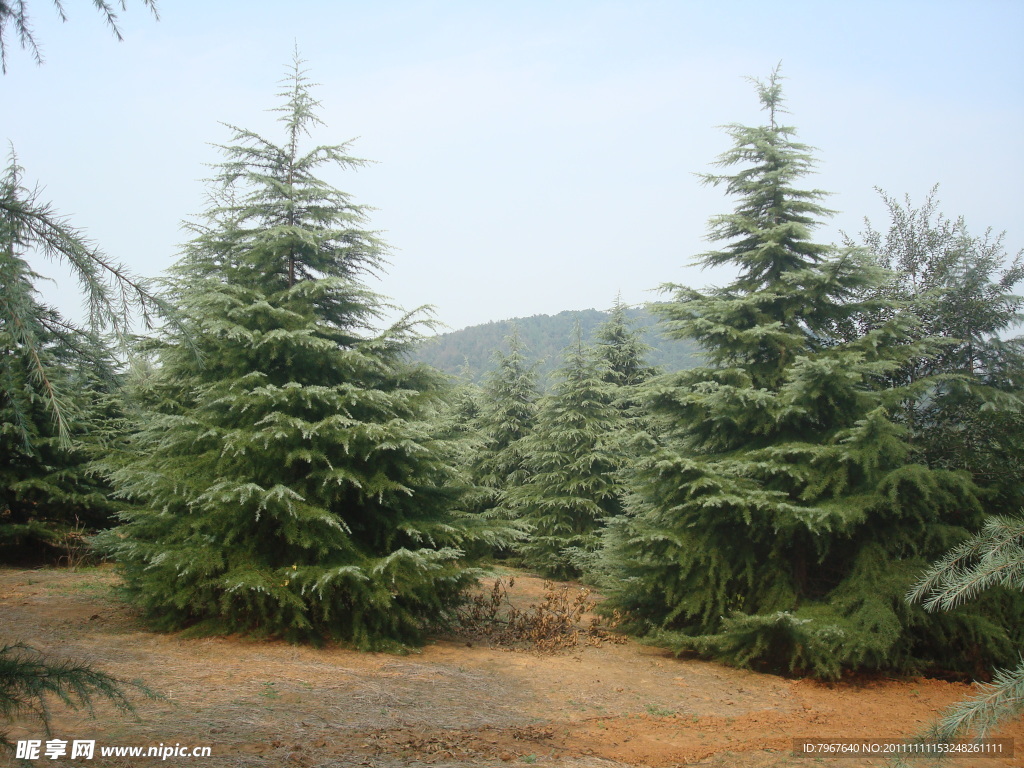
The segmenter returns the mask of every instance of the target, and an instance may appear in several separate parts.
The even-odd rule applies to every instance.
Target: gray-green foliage
[[[633,460],[647,455],[657,447],[654,437],[656,430],[651,422],[651,417],[645,408],[641,394],[646,383],[661,372],[659,368],[648,364],[648,356],[652,350],[643,340],[644,329],[635,328],[624,306],[618,299],[609,313],[608,320],[595,330],[594,352],[602,367],[601,379],[613,388],[613,403],[623,420],[615,434],[618,452],[626,463],[632,464]]]
[[[1005,658],[1013,646],[988,617],[967,611],[937,619],[907,605],[902,598],[919,568],[954,543],[981,514],[976,489],[966,474],[915,463],[906,427],[895,415],[905,401],[920,398],[932,383],[923,379],[897,385],[892,376],[910,361],[933,358],[942,347],[915,334],[913,319],[897,313],[851,339],[843,331],[880,307],[880,299],[858,300],[888,277],[865,251],[853,248],[838,249],[812,241],[812,229],[831,212],[821,204],[826,193],[797,186],[815,165],[809,147],[794,140],[794,129],[781,123],[782,85],[777,72],[756,87],[768,120],[762,126],[729,126],[734,145],[716,163],[730,172],[704,177],[737,199],[734,211],[711,219],[710,238],[727,244],[700,257],[709,266],[730,265],[739,271],[730,285],[705,292],[669,285],[675,299],[659,310],[671,335],[693,339],[702,346],[709,366],[652,380],[644,392],[660,426],[659,447],[640,463],[629,495],[627,514],[609,525],[602,567],[610,596],[607,606],[624,612],[633,629],[678,650],[694,650],[737,664],[833,677],[850,668],[913,669],[932,662],[959,669],[980,657]]]
[[[99,334],[105,328],[124,338],[136,312],[148,323],[153,313],[167,309],[151,292],[145,281],[133,276],[90,242],[24,182],[24,172],[12,153],[0,182],[0,453],[0,557],[24,560],[52,559],[63,538],[72,531],[103,526],[110,510],[102,484],[87,470],[87,462],[102,444],[122,411],[110,346]],[[88,327],[78,327],[42,300],[36,288],[40,278],[33,266],[40,258],[63,263],[81,287],[89,312]]]
[[[582,327],[585,343],[597,343],[598,329],[609,322],[614,311],[586,310],[565,310],[553,315],[541,315],[490,322],[440,334],[426,339],[414,353],[415,358],[452,375],[465,375],[465,370],[473,381],[482,384],[487,375],[496,368],[494,352],[504,348],[504,340],[515,329],[524,346],[538,362],[537,371],[541,389],[546,390],[548,380],[560,363],[561,350],[572,343],[573,326],[578,322]],[[670,371],[686,369],[702,364],[695,344],[685,340],[669,339],[659,332],[654,315],[649,305],[622,307],[622,313],[627,324],[636,328],[637,341],[648,349],[645,354],[646,363]]]
[[[928,611],[949,611],[978,598],[981,593],[992,588],[1001,588],[1018,593],[1024,590],[1024,516],[1012,517],[995,516],[987,521],[981,531],[956,547],[935,563],[908,594],[908,600],[921,603]],[[976,695],[946,710],[925,737],[930,741],[949,741],[969,735],[983,737],[1004,723],[1024,712],[1024,657],[1015,668],[997,670],[991,682],[977,684],[978,691]]]
[[[0,4],[0,72],[7,74],[8,38],[9,30],[13,29],[21,48],[28,51],[37,64],[41,64],[43,59],[39,46],[33,31],[26,0],[3,0]],[[117,0],[113,3],[106,0],[92,0],[92,4],[101,15],[117,39],[122,40],[115,6],[119,6],[122,11],[127,9],[127,0]],[[62,22],[68,21],[63,0],[54,0],[53,5]],[[158,16],[156,0],[142,0],[143,4],[151,10],[154,16]]]
[[[146,386],[147,410],[141,430],[125,451],[108,462],[111,478],[131,505],[122,514],[124,524],[105,541],[122,568],[129,593],[158,627],[267,634],[314,642],[331,637],[368,649],[420,642],[425,625],[443,616],[475,576],[462,562],[463,547],[480,539],[500,541],[498,527],[458,512],[462,486],[449,446],[435,435],[427,419],[444,388],[441,376],[406,360],[416,336],[416,317],[408,316],[380,333],[371,329],[385,305],[362,281],[381,265],[385,246],[366,225],[366,209],[320,178],[320,169],[360,167],[345,144],[304,148],[307,133],[319,123],[309,83],[297,58],[280,95],[283,144],[236,127],[214,182],[212,207],[194,227],[195,234],[168,288],[180,303],[197,356],[180,333],[170,328],[156,347],[157,364]]]
[[[523,442],[533,429],[537,414],[539,395],[536,377],[536,364],[527,361],[527,354],[514,330],[506,340],[508,352],[498,351],[495,355],[498,366],[487,377],[482,390],[476,426],[480,441],[479,452],[473,464],[473,476],[476,483],[487,491],[488,499],[484,501],[484,508],[495,508],[501,504],[501,495],[506,489],[522,483],[525,478],[526,449]]]
[[[95,363],[98,371],[107,368],[104,349],[95,334],[105,327],[121,337],[129,331],[134,316],[139,316],[149,326],[155,314],[168,311],[166,305],[153,295],[147,281],[136,277],[93,245],[48,203],[41,201],[39,190],[27,187],[24,181],[24,172],[13,153],[0,180],[0,344],[6,352],[0,359],[0,392],[5,398],[20,437],[29,443],[31,430],[25,414],[33,400],[44,404],[64,445],[71,444],[66,402],[70,396],[66,384],[52,374],[61,368],[54,361],[72,356]],[[34,286],[40,277],[32,267],[32,260],[41,258],[64,263],[80,284],[88,311],[88,329],[77,328],[53,308],[42,303]],[[28,377],[24,382],[15,381],[18,376]]]
[[[114,507],[108,497],[109,489],[91,469],[89,462],[103,451],[124,427],[121,393],[102,374],[111,368],[98,348],[83,356],[58,344],[47,344],[40,353],[50,381],[66,393],[63,408],[70,441],[63,441],[42,399],[32,391],[27,363],[8,350],[4,367],[5,381],[19,382],[25,402],[16,409],[13,400],[0,391],[0,561],[24,563],[54,562],[80,554],[85,549],[84,535],[110,525]],[[90,340],[83,336],[76,347],[88,347]]]
[[[517,547],[527,565],[550,577],[571,578],[581,575],[579,564],[588,561],[599,545],[599,532],[607,519],[621,513],[620,503],[623,432],[626,427],[625,417],[615,405],[616,387],[602,380],[608,373],[607,367],[596,360],[592,350],[584,348],[577,329],[577,342],[566,351],[554,391],[542,400],[534,429],[522,441],[525,458],[523,480],[506,490],[502,501],[510,516],[530,526],[529,538]]]
[[[870,292],[871,297],[883,300],[877,312],[865,317],[860,333],[891,316],[885,300],[896,300],[901,310],[919,320],[915,336],[942,339],[938,355],[911,360],[893,376],[897,381],[910,382],[929,376],[934,383],[922,397],[905,403],[899,417],[911,429],[917,455],[929,465],[968,470],[977,483],[986,490],[986,511],[1006,514],[1015,512],[1024,502],[1024,443],[1018,438],[1024,429],[1024,338],[1006,338],[1023,319],[1024,298],[1013,291],[1024,279],[1024,251],[1011,258],[1006,254],[1003,236],[987,231],[980,236],[970,233],[963,218],[949,219],[939,212],[935,187],[920,206],[882,194],[891,218],[884,233],[867,224],[861,239],[877,256],[881,265],[894,271],[895,278]]]
[[[647,364],[646,359],[652,348],[642,340],[642,329],[634,328],[623,303],[618,298],[609,313],[608,319],[594,331],[594,345],[597,358],[604,363],[603,380],[617,387],[620,394],[643,383],[659,372],[656,368]]]

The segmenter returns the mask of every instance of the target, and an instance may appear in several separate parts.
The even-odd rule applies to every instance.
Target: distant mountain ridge
[[[494,353],[499,350],[506,351],[505,339],[516,326],[528,359],[538,361],[539,385],[546,389],[551,373],[561,365],[563,350],[572,343],[575,324],[579,322],[585,343],[592,344],[594,331],[609,319],[610,313],[594,309],[564,311],[554,315],[541,315],[490,322],[435,336],[424,340],[413,357],[452,375],[464,374],[477,383],[481,382],[486,373],[494,368]],[[665,338],[659,331],[657,318],[649,309],[642,307],[626,309],[632,328],[640,331],[643,342],[651,347],[646,362],[667,372],[692,368],[701,364],[700,353],[695,344]]]

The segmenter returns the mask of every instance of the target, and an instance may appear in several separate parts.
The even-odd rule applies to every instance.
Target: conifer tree
[[[69,659],[55,660],[22,643],[0,645],[0,726],[13,722],[27,715],[41,725],[47,738],[52,737],[51,724],[52,701],[56,700],[72,710],[92,710],[96,701],[107,701],[123,714],[135,714],[135,708],[128,695],[134,691],[154,698],[154,693],[138,682],[122,680],[85,664]],[[0,731],[0,747],[14,751],[14,745],[5,731]]]
[[[82,231],[71,226],[49,203],[41,202],[39,190],[26,187],[23,169],[12,152],[0,180],[0,350],[0,395],[11,415],[18,439],[31,444],[31,428],[27,416],[31,400],[46,407],[63,447],[71,447],[70,427],[63,405],[71,393],[59,381],[68,361],[80,361],[98,372],[109,371],[108,353],[97,335],[106,328],[123,340],[135,315],[149,328],[156,314],[175,322],[168,306],[153,294],[147,281],[136,277],[89,242]],[[41,302],[34,287],[40,277],[31,266],[31,258],[44,257],[68,267],[82,288],[88,312],[88,328],[75,327],[55,309]]]
[[[536,426],[523,441],[526,474],[522,483],[507,490],[504,501],[512,517],[530,526],[529,538],[518,546],[526,564],[550,578],[572,578],[581,575],[580,564],[585,563],[599,545],[599,532],[607,519],[621,513],[619,470],[622,464],[619,438],[624,426],[624,418],[613,404],[614,388],[601,379],[609,373],[583,346],[578,324],[575,343],[566,350],[555,391],[542,400]]]
[[[494,531],[456,511],[462,481],[451,469],[447,446],[432,435],[424,418],[441,391],[441,375],[405,359],[417,336],[412,315],[379,334],[371,329],[385,305],[361,282],[382,264],[385,245],[365,227],[366,209],[318,176],[321,168],[357,168],[347,144],[303,148],[305,136],[320,122],[310,85],[297,56],[280,96],[284,142],[280,144],[235,126],[215,181],[213,202],[175,271],[170,286],[190,321],[191,343],[173,330],[160,342],[156,369],[148,386],[151,412],[129,449],[110,463],[112,479],[133,505],[122,513],[124,524],[105,540],[122,567],[129,593],[158,628],[265,634],[315,642],[329,637],[368,649],[420,642],[425,625],[445,614],[475,575],[461,564],[462,546]]]
[[[656,430],[651,422],[651,416],[644,406],[641,394],[644,384],[661,372],[658,368],[646,364],[646,355],[653,349],[642,341],[642,330],[632,328],[624,303],[617,299],[606,322],[597,328],[595,332],[597,359],[603,363],[602,379],[613,387],[613,402],[621,417],[616,438],[620,454],[639,458],[648,454],[656,448],[654,437]],[[593,567],[591,559],[587,569]]]
[[[66,545],[68,536],[107,523],[112,509],[105,486],[88,470],[88,460],[121,414],[109,350],[98,334],[103,327],[124,335],[134,307],[148,320],[149,312],[166,309],[141,281],[104,255],[24,182],[24,172],[13,153],[0,178],[0,557],[5,560],[43,561]],[[26,714],[37,716],[49,734],[49,706],[53,697],[74,708],[91,706],[93,701],[106,699],[122,710],[131,711],[126,689],[132,685],[80,663],[54,658],[20,642],[4,642],[0,648],[0,725]],[[40,300],[34,284],[40,279],[30,262],[40,255],[68,266],[82,287],[89,309],[90,329],[79,328]],[[12,747],[4,733],[0,731],[0,747]],[[6,23],[0,10],[0,38]]]
[[[100,335],[105,328],[124,339],[135,309],[147,323],[156,312],[167,314],[167,307],[152,294],[146,282],[133,276],[93,245],[24,182],[24,172],[13,153],[0,179],[0,551],[0,557],[25,561],[52,559],[68,534],[106,524],[112,508],[105,496],[107,488],[86,470],[93,446],[100,445],[110,424],[121,416],[117,378],[109,344]],[[42,301],[35,287],[40,278],[31,264],[40,256],[64,264],[79,281],[89,310],[88,327],[78,327]]]
[[[467,443],[466,455],[476,455],[479,441],[476,427],[480,417],[482,393],[480,387],[473,382],[468,366],[464,366],[455,378],[450,391],[439,406],[438,418],[442,425],[442,432],[456,439],[460,439]],[[461,459],[459,463],[467,463]]]
[[[704,292],[673,285],[674,301],[661,307],[668,335],[698,341],[709,365],[652,381],[645,395],[668,429],[658,436],[662,445],[640,468],[632,485],[628,515],[610,526],[603,563],[610,593],[609,607],[624,610],[634,629],[678,650],[694,650],[737,664],[834,677],[849,668],[913,669],[929,661],[960,670],[984,657],[1005,658],[1013,646],[989,616],[968,612],[931,618],[902,599],[915,574],[980,519],[975,486],[965,474],[914,464],[905,428],[892,417],[902,402],[927,388],[927,381],[896,387],[886,377],[906,363],[935,353],[928,339],[913,339],[910,322],[898,314],[859,337],[846,341],[839,332],[874,307],[853,300],[885,277],[864,252],[816,244],[810,237],[815,224],[831,213],[822,204],[825,193],[796,186],[815,165],[809,147],[794,140],[794,130],[778,122],[783,110],[778,70],[756,86],[768,120],[764,126],[729,126],[734,145],[716,163],[732,172],[704,177],[738,199],[735,211],[711,219],[710,238],[727,244],[702,256],[705,266],[732,265],[739,272],[730,285]]]
[[[482,392],[478,428],[482,441],[478,458],[474,463],[473,476],[476,483],[488,491],[484,509],[493,509],[500,505],[502,491],[521,483],[525,478],[525,454],[522,441],[533,429],[536,418],[539,395],[536,379],[536,363],[528,364],[517,330],[513,329],[512,333],[506,340],[508,352],[499,351],[495,354],[497,365],[487,376]]]
[[[484,439],[477,428],[481,413],[482,389],[470,379],[468,369],[463,369],[459,377],[449,383],[443,398],[436,406],[431,417],[433,433],[441,440],[451,446],[451,460],[454,467],[458,470],[464,489],[460,499],[460,507],[475,515],[492,505],[494,490],[476,484],[473,473],[474,464],[478,461],[484,446]],[[466,548],[467,557],[474,559],[491,553],[487,542],[481,542],[476,546]]]
[[[651,348],[641,340],[641,331],[632,328],[626,312],[626,306],[618,296],[607,320],[597,328],[594,334],[597,358],[605,363],[603,380],[617,387],[635,387],[643,383],[657,373],[656,369],[646,364],[645,357]]]
[[[25,563],[74,562],[87,552],[85,536],[113,523],[114,506],[108,497],[110,489],[89,466],[125,423],[120,391],[112,389],[113,373],[100,344],[84,334],[72,350],[56,342],[44,344],[39,353],[49,378],[57,388],[65,393],[62,408],[69,439],[64,441],[44,402],[31,385],[31,365],[18,350],[0,346],[4,381],[18,383],[25,402],[20,404],[0,391],[0,561]],[[79,352],[96,344],[101,349],[88,349],[84,358]]]

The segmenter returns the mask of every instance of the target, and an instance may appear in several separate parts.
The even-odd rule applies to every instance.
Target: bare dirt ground
[[[109,568],[80,570],[0,570],[0,642],[20,641],[59,656],[80,658],[122,678],[139,679],[164,697],[161,701],[138,698],[136,720],[99,705],[94,716],[55,707],[54,738],[97,740],[97,754],[92,760],[44,759],[28,763],[119,768],[163,764],[238,768],[251,766],[324,768],[342,766],[451,768],[534,764],[554,768],[598,768],[700,766],[721,768],[884,767],[885,759],[804,757],[793,753],[793,739],[908,737],[920,731],[939,710],[971,692],[970,685],[927,679],[862,679],[836,684],[786,679],[688,659],[634,643],[580,647],[548,653],[497,648],[463,639],[439,640],[410,655],[365,654],[337,648],[318,649],[234,638],[192,639],[150,632],[112,593],[117,578]],[[210,745],[208,758],[102,758],[98,746]],[[946,760],[944,766],[992,768],[1024,764],[1023,751],[1018,758]],[[542,582],[519,575],[512,593],[523,605],[540,598]],[[18,721],[9,734],[12,739],[46,739],[38,722]],[[1024,751],[1024,724],[1017,722],[998,735],[1013,738]]]

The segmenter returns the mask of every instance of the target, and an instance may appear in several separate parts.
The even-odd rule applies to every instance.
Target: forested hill
[[[576,321],[580,323],[585,343],[592,343],[595,329],[608,320],[610,313],[593,309],[564,311],[554,315],[542,315],[491,322],[432,337],[424,341],[415,355],[417,359],[452,374],[466,373],[475,381],[480,382],[484,374],[494,367],[494,352],[506,349],[505,340],[515,326],[529,359],[539,361],[540,385],[546,387],[548,375],[559,366],[563,350],[572,342]],[[700,364],[698,348],[690,343],[667,339],[659,333],[657,317],[645,308],[630,308],[625,311],[633,328],[642,332],[642,340],[651,347],[646,362],[668,372],[694,367]]]

